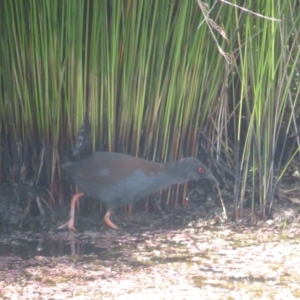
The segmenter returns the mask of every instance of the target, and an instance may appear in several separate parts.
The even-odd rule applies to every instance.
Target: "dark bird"
[[[191,157],[168,163],[158,163],[122,154],[110,152],[94,152],[90,157],[82,161],[65,163],[61,167],[70,174],[74,182],[78,187],[80,192],[74,195],[71,202],[71,209],[69,222],[61,226],[60,228],[68,225],[69,229],[74,230],[75,205],[79,198],[84,195],[99,200],[106,205],[107,212],[104,217],[104,222],[110,227],[114,229],[118,228],[110,219],[111,214],[115,208],[129,204],[175,184],[179,184],[192,180],[196,181],[205,178],[218,182],[210,173],[198,159]]]

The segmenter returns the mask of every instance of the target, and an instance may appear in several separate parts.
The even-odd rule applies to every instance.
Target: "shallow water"
[[[295,225],[283,230],[279,227],[263,224],[259,227],[244,227],[229,223],[222,226],[210,225],[206,222],[193,222],[181,228],[171,229],[139,230],[128,228],[120,231],[104,230],[98,232],[88,231],[75,233],[61,232],[44,234],[18,231],[0,234],[0,297],[8,299],[16,298],[23,299],[151,299],[155,297],[159,299],[203,299],[294,299],[300,298],[300,246],[299,239],[300,227]]]

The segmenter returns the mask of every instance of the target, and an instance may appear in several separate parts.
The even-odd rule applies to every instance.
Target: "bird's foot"
[[[119,229],[119,227],[114,224],[110,219],[111,212],[109,211],[105,214],[104,219],[104,221],[110,228],[115,229]]]

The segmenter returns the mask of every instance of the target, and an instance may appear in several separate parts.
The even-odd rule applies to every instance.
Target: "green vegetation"
[[[53,0],[49,1],[29,0],[3,1],[0,13],[0,75],[1,79],[0,106],[1,157],[0,166],[1,182],[27,180],[34,175],[37,183],[43,174],[47,180],[47,186],[55,198],[59,199],[60,162],[74,143],[87,106],[90,113],[94,149],[122,152],[158,161],[167,161],[190,155],[199,156],[204,149],[218,162],[213,169],[229,186],[234,187],[233,198],[237,217],[242,214],[246,195],[254,201],[259,201],[263,218],[271,205],[279,182],[291,158],[298,153],[297,145],[284,157],[289,150],[286,146],[287,136],[297,133],[297,123],[299,83],[298,65],[299,57],[299,3],[291,0],[258,1],[243,2],[247,9],[270,18],[280,19],[280,22],[264,18],[220,1],[214,6],[209,15],[212,21],[207,18],[209,7],[202,1],[151,0],[147,1],[122,0],[116,1]],[[222,27],[228,37],[224,39],[220,34]],[[221,49],[230,55],[221,55]]]

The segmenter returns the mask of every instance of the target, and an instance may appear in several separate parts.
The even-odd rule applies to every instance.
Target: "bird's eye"
[[[198,170],[199,173],[204,173],[205,171],[206,170],[202,167],[201,166]]]

